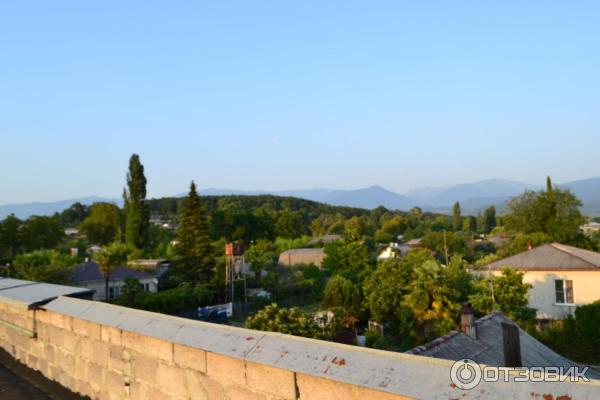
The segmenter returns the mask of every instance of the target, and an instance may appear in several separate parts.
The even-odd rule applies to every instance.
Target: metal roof
[[[600,253],[595,252],[557,243],[553,243],[537,247],[526,251],[491,263],[481,268],[485,269],[497,270],[507,267],[523,270],[595,270],[600,271]]]
[[[499,312],[494,312],[475,321],[477,335],[475,339],[459,331],[453,331],[424,345],[411,349],[406,353],[450,360],[470,359],[478,363],[494,366],[504,366],[504,353],[501,323],[509,323],[518,327],[514,322]],[[558,354],[520,328],[519,333],[522,361],[523,367],[552,366],[567,368],[580,365]],[[588,378],[600,379],[600,371],[589,370],[587,374]]]
[[[54,299],[60,296],[76,296],[78,297],[91,296],[95,291],[88,289],[61,285],[28,281],[8,278],[0,278],[0,299],[13,303],[26,308],[31,309]]]

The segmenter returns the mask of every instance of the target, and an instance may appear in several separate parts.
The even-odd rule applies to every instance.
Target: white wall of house
[[[77,285],[83,287],[95,290],[93,300],[101,301],[106,299],[105,294],[105,281],[96,281],[92,282],[81,283]],[[145,291],[149,292],[154,293],[158,291],[158,286],[156,282],[156,278],[148,278],[144,279],[138,279],[144,288]],[[122,292],[123,288],[125,285],[125,281],[119,281],[111,280],[109,284],[109,288],[112,288],[113,293],[118,297]]]
[[[523,279],[524,283],[529,283],[533,286],[529,291],[529,306],[533,308],[537,309],[537,318],[542,319],[562,319],[568,316],[569,314],[574,315],[577,306],[589,304],[600,299],[600,271],[522,271],[525,272]],[[573,301],[571,304],[558,302],[556,298],[556,287],[555,280],[572,281],[573,295]],[[493,274],[500,275],[502,271],[492,271]]]

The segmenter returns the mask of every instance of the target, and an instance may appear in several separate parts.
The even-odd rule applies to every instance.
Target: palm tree
[[[105,295],[107,302],[109,299],[109,283],[110,277],[116,267],[126,262],[128,253],[129,251],[126,245],[117,241],[101,249],[96,255],[95,259],[99,265],[101,273],[105,279]]]

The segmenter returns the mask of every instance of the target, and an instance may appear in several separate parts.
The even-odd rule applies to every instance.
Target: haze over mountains
[[[298,197],[333,205],[348,206],[371,209],[381,205],[390,209],[408,210],[417,205],[428,211],[449,213],[454,202],[459,201],[464,214],[474,214],[493,204],[501,212],[511,198],[520,194],[527,190],[540,190],[542,186],[501,179],[492,179],[482,181],[439,188],[432,187],[409,191],[404,194],[395,193],[377,185],[354,190],[316,189],[272,191],[260,190],[243,190],[211,188],[198,191],[203,195],[249,195],[268,194]],[[20,218],[26,218],[32,215],[49,215],[61,211],[77,201],[86,204],[102,201],[116,202],[119,206],[123,200],[91,196],[77,199],[70,199],[54,202],[41,202],[4,205],[0,206],[0,218],[13,213]],[[584,213],[593,216],[600,215],[600,177],[562,183],[558,186],[570,188],[576,196],[582,200]]]

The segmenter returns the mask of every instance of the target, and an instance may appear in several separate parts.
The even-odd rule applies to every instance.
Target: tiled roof
[[[475,321],[477,335],[475,339],[459,331],[453,331],[424,345],[411,349],[406,353],[424,356],[451,360],[470,359],[478,363],[493,366],[504,366],[504,356],[502,330],[502,323],[516,324],[500,312],[494,312]],[[546,366],[552,366],[568,368],[572,366],[578,366],[578,364],[556,353],[519,327],[519,333],[522,361],[523,367]],[[600,379],[600,372],[596,370],[591,370],[586,374],[589,378]]]
[[[537,247],[504,259],[498,260],[482,267],[484,269],[498,270],[507,267],[523,270],[596,270],[600,271],[600,253],[595,252],[557,243],[553,243]]]
[[[100,268],[98,264],[94,262],[87,262],[77,267],[71,279],[77,283],[80,283],[98,281],[103,281],[104,277],[100,271]],[[120,266],[115,268],[111,276],[111,280],[121,281],[131,277],[138,279],[145,279],[154,277],[156,276],[145,272],[127,268]]]

